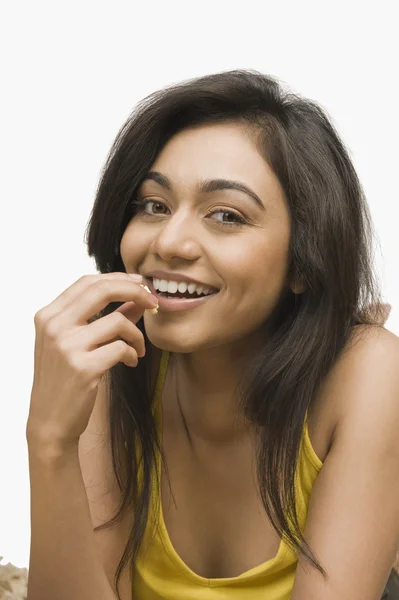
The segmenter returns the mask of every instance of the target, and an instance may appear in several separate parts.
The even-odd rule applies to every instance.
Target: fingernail
[[[150,298],[154,304],[154,306],[158,306],[158,301],[157,297],[153,294],[151,292],[147,285],[141,285],[141,287],[142,287],[149,293],[150,297]]]
[[[158,306],[158,301],[157,297],[152,294],[150,294],[150,297],[153,302],[154,302],[154,306]]]
[[[128,275],[135,281],[142,281],[142,275],[137,274],[133,274],[129,273]]]

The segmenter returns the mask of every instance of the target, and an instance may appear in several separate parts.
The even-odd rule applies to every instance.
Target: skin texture
[[[182,312],[150,314],[147,310],[144,317],[147,336],[156,347],[175,353],[181,408],[191,435],[212,443],[229,441],[248,427],[237,412],[233,395],[245,365],[244,359],[249,357],[267,331],[267,319],[287,286],[286,275],[291,223],[288,207],[278,180],[256,148],[247,131],[239,124],[216,124],[182,131],[170,140],[150,168],[169,177],[172,182],[173,193],[152,180],[145,180],[138,191],[138,198],[148,200],[141,213],[134,216],[128,225],[121,241],[120,252],[127,271],[145,274],[155,269],[180,272],[220,289],[218,296],[198,307]],[[197,181],[219,178],[241,181],[258,194],[265,208],[263,212],[250,197],[241,191],[225,190],[200,194],[196,192]],[[247,224],[228,224],[238,220],[224,211],[232,211],[247,220]],[[292,283],[295,292],[302,291]]]

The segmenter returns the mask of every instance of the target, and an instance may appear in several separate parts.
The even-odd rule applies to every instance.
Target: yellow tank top
[[[275,557],[235,577],[219,578],[205,578],[192,571],[179,556],[172,545],[164,522],[160,498],[155,498],[154,493],[151,501],[149,519],[137,559],[132,572],[132,600],[226,600],[258,600],[263,597],[272,600],[289,600],[292,591],[297,561],[297,557],[282,540]],[[314,451],[309,438],[306,415],[296,475],[297,505],[298,517],[302,532],[305,526],[309,499],[312,487],[323,464]],[[163,350],[155,389],[154,402],[154,414],[161,441],[162,439],[162,392],[170,353]],[[158,453],[157,460],[158,482],[160,487],[161,459]],[[155,524],[153,531],[149,524]]]

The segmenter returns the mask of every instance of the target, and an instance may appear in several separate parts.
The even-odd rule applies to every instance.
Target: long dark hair
[[[140,101],[118,133],[102,171],[86,234],[89,256],[93,256],[100,273],[126,271],[118,249],[125,228],[134,215],[133,201],[138,187],[164,145],[174,134],[188,127],[227,122],[244,124],[252,135],[257,148],[279,180],[287,200],[292,221],[288,278],[302,281],[306,287],[303,293],[295,294],[287,287],[273,312],[268,338],[249,366],[240,390],[243,409],[248,418],[260,427],[257,461],[258,483],[266,512],[279,535],[284,537],[292,549],[298,550],[326,577],[326,572],[304,539],[296,516],[294,478],[306,412],[321,384],[350,339],[356,324],[379,325],[382,320],[381,294],[374,268],[372,243],[375,235],[367,201],[348,152],[325,110],[315,102],[286,89],[277,79],[254,70],[232,70],[185,81],[156,92]],[[154,422],[150,371],[152,348],[141,318],[137,325],[144,335],[147,352],[135,369],[118,362],[107,374],[110,404],[109,417],[113,467],[123,500],[115,517],[94,530],[108,527],[121,520],[127,511],[134,509],[134,523],[115,576],[117,591],[122,571],[128,562],[133,567],[146,526],[153,482],[152,473],[157,449],[166,465]],[[110,303],[98,316],[109,314],[123,303]],[[139,466],[142,471],[141,486],[137,476]],[[376,309],[372,315],[369,309],[371,305]],[[137,457],[136,443],[141,451]]]

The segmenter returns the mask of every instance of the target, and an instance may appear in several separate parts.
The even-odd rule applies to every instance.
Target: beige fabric
[[[26,600],[27,596],[28,568],[19,568],[9,563],[5,565],[0,564],[0,599],[3,600]],[[0,556],[0,563],[2,562],[3,558],[4,557]]]

